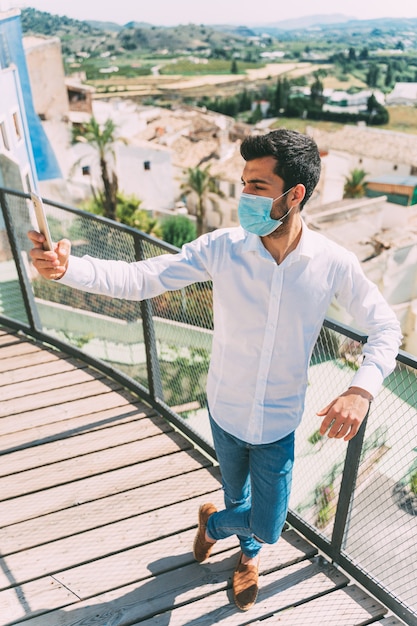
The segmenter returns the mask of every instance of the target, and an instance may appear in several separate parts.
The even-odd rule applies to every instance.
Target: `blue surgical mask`
[[[283,197],[293,189],[293,187],[276,198],[261,196],[252,194],[242,193],[239,201],[238,210],[238,214],[240,223],[243,228],[248,231],[259,236],[266,236],[272,233],[282,224],[284,219],[288,216],[293,207],[290,208],[286,214],[277,220],[271,218],[270,215],[273,203]]]

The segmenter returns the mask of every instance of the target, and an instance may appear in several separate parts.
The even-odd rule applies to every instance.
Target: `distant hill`
[[[136,50],[143,52],[152,52],[163,49],[173,52],[181,50],[199,50],[209,48],[223,49],[234,42],[242,44],[244,37],[241,33],[233,33],[229,30],[224,32],[208,26],[191,24],[168,27],[160,27],[140,22],[130,22],[123,26],[109,22],[91,21],[87,22],[75,20],[62,16],[53,15],[30,8],[21,10],[21,21],[24,34],[40,34],[48,36],[57,36],[61,38],[63,51],[67,54],[85,50],[93,50],[100,52],[116,46],[129,51]]]
[[[285,20],[273,23],[268,23],[264,24],[268,29],[275,28],[280,30],[307,29],[317,25],[334,24],[339,24],[350,21],[355,20],[355,18],[351,16],[351,17],[341,14],[320,14],[316,15],[311,15],[298,18]],[[263,27],[260,24],[257,29]]]
[[[117,33],[124,29],[129,28],[154,28],[154,25],[146,22],[141,22],[131,21],[123,25],[114,22],[91,20],[86,21],[93,29],[97,29]],[[159,28],[164,28],[163,26]]]
[[[409,29],[415,29],[417,26],[417,18],[400,18],[382,17],[382,18],[363,20],[352,20],[341,23],[338,25],[341,30],[346,30],[353,29],[358,32],[361,31],[369,31],[375,29],[381,29],[385,31],[394,32],[403,31]],[[333,26],[329,24],[326,28],[330,28]]]
[[[94,29],[88,22],[76,20],[65,16],[61,16],[41,11],[31,8],[21,9],[21,22],[23,31],[51,36],[60,36],[68,34],[74,34],[78,31],[80,35],[85,34],[92,34],[95,32],[100,33],[100,29]]]
[[[312,15],[297,19],[254,25],[233,25],[223,24],[213,25],[191,24],[168,27],[132,21],[122,26],[112,22],[90,21],[81,21],[28,8],[21,11],[22,30],[26,34],[37,34],[60,37],[64,54],[71,54],[82,51],[93,51],[98,54],[107,50],[123,49],[127,51],[137,51],[145,54],[165,50],[174,54],[183,51],[199,51],[210,49],[219,55],[232,46],[239,50],[246,45],[251,37],[267,34],[282,41],[308,40],[323,36],[334,42],[344,41],[347,46],[358,44],[358,36],[380,38],[381,42],[389,38],[401,40],[407,32],[407,40],[412,42],[412,47],[417,47],[417,17],[406,19],[381,18],[373,20],[360,20],[338,13],[327,15]]]
[[[116,33],[120,31],[124,27],[119,24],[113,22],[103,21],[91,20],[87,20],[86,23],[94,30],[102,30],[110,32],[114,32]]]

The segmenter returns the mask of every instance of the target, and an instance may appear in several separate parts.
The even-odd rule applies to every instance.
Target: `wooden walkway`
[[[208,501],[223,505],[217,469],[169,424],[130,392],[77,360],[0,327],[0,625],[51,626],[123,626],[139,624],[150,626],[191,626],[261,624],[340,626],[375,624],[390,626],[401,623],[335,568],[322,559],[315,548],[292,529],[286,530],[277,545],[263,548],[259,598],[255,607],[245,614],[234,608],[229,584],[239,554],[235,537],[217,544],[210,561],[201,565],[194,562],[191,551],[199,504]]]

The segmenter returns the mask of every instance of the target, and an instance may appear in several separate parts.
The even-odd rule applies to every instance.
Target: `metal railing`
[[[296,437],[296,459],[288,521],[324,553],[409,625],[417,625],[417,359],[400,350],[395,370],[386,381],[358,435],[349,443],[320,436],[317,411],[347,387],[359,361],[364,336],[337,322],[326,319],[311,358],[305,413]],[[215,460],[208,421],[205,390],[212,336],[211,283],[201,283],[139,303],[115,300],[71,289],[35,275],[28,254],[30,246],[26,233],[35,224],[28,195],[12,190],[0,189],[0,323],[75,355],[114,378],[156,409]],[[141,260],[160,254],[175,254],[177,249],[136,230],[65,205],[46,201],[47,213],[53,239],[70,238],[73,254],[122,259],[128,261]]]

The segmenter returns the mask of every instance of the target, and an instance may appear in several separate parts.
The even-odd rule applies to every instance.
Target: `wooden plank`
[[[28,520],[2,528],[0,540],[0,551],[3,557],[15,552],[27,549],[95,528],[103,526],[188,499],[193,497],[218,491],[220,483],[218,473],[214,468],[203,468],[189,474],[186,479],[181,475],[167,478],[157,483],[143,486],[67,509],[54,512],[34,519]]]
[[[164,573],[168,571],[172,578],[176,578],[179,568],[191,565],[196,565],[192,552],[192,547],[196,528],[176,533],[175,538],[171,536],[162,538],[150,544],[146,544],[104,558],[97,562],[78,566],[55,574],[56,579],[66,585],[83,600],[107,593],[119,587],[125,587]],[[212,564],[218,560],[229,559],[231,554],[235,562],[238,549],[237,537],[230,537],[215,545],[210,560],[207,564]],[[92,565],[96,566],[95,573]]]
[[[47,577],[37,581],[30,582],[23,586],[10,589],[0,592],[0,626],[14,624],[18,621],[22,620],[26,617],[39,615],[56,608],[61,608],[78,601],[77,596],[63,586],[52,577]]]
[[[48,377],[55,374],[71,371],[77,369],[85,370],[88,365],[82,365],[78,362],[72,359],[54,358],[48,353],[40,353],[40,356],[46,355],[47,359],[45,358],[37,362],[33,362],[28,366],[14,369],[2,373],[0,377],[0,386],[19,384],[25,385],[27,381]],[[35,357],[39,355],[32,355]]]
[[[93,380],[61,389],[19,398],[2,401],[0,405],[0,417],[15,415],[28,412],[32,412],[38,409],[42,409],[41,415],[46,407],[50,407],[56,413],[58,404],[64,403],[73,400],[78,400],[82,398],[88,398],[91,404],[94,402],[93,397],[104,393],[109,393],[122,387],[114,381],[104,379],[102,380]]]
[[[27,355],[41,351],[39,345],[25,341],[20,340],[19,342],[10,346],[2,346],[0,350],[0,361],[3,360],[9,359],[10,357],[14,358],[23,355]]]
[[[61,441],[42,444],[14,452],[7,457],[7,463],[0,465],[0,477],[24,471],[29,471],[36,468],[59,462],[63,459],[67,460],[102,450],[108,450],[117,446],[155,436],[165,432],[172,431],[172,427],[161,416],[155,416],[153,420],[143,419],[125,424],[117,424],[96,432],[78,434]]]
[[[222,590],[226,592],[236,561],[238,550],[235,548],[224,553],[212,555],[209,563],[197,564],[195,561],[181,567],[176,566],[175,570],[171,570],[172,556],[165,556],[149,563],[150,570],[155,573],[162,566],[169,570],[136,583],[136,588],[129,593],[126,593],[110,607],[111,613],[116,608],[123,608],[123,621],[138,620],[144,620],[153,615],[169,610],[185,602],[190,603]],[[98,609],[102,617],[101,607],[96,607],[96,614]],[[95,598],[89,600],[89,603],[95,604]],[[188,617],[192,616],[192,611],[188,610]],[[94,619],[93,614],[89,612],[89,617]]]
[[[103,558],[99,562],[89,563],[54,574],[56,578],[74,592],[81,600],[115,589],[115,575],[119,586],[125,586],[153,575],[155,576],[169,570],[172,578],[177,577],[176,568],[195,563],[191,551],[196,528],[177,534],[174,542],[171,536],[149,544]],[[292,530],[283,534],[279,542],[273,546],[263,546],[260,571],[264,573],[287,566],[312,557],[317,552],[316,548],[304,540]],[[232,537],[216,543],[208,563],[212,564],[214,555],[221,555],[220,560],[228,559],[230,555],[235,564],[238,547],[237,537]],[[232,548],[233,554],[229,552]]]
[[[42,350],[37,347],[36,351],[32,351],[28,354],[19,355],[12,357],[1,359],[0,357],[0,374],[4,374],[4,373],[27,367],[33,364],[37,364],[52,361],[58,362],[62,355],[48,350]],[[0,354],[1,356],[2,349],[0,349]]]
[[[40,376],[38,378],[27,380],[23,383],[21,381],[8,385],[2,389],[2,403],[8,400],[26,398],[27,396],[33,396],[48,393],[53,396],[55,403],[57,399],[56,392],[60,395],[66,388],[70,388],[81,383],[90,382],[95,380],[99,380],[104,378],[103,374],[89,370],[71,367],[71,371],[64,372],[50,375],[46,377]],[[31,397],[30,401],[36,401],[36,398]]]
[[[0,588],[8,588],[10,576],[19,584],[47,575],[57,575],[57,572],[86,563],[90,563],[106,556],[156,541],[168,536],[174,544],[178,541],[176,536],[184,530],[196,527],[198,507],[207,497],[200,496],[108,525],[88,531],[11,555],[6,558],[3,571],[0,571]],[[219,505],[222,498],[222,491],[209,494],[214,503]],[[65,580],[63,573],[60,578],[61,583]],[[186,554],[191,555],[191,545]],[[222,547],[223,542],[219,542],[219,547]],[[153,547],[155,556],[156,544]]]
[[[258,620],[271,613],[317,597],[344,586],[348,583],[348,579],[339,571],[332,566],[324,563],[319,558],[309,562],[302,562],[260,577],[259,582],[259,599],[248,615],[242,622],[242,613],[238,612],[232,600],[228,591],[221,591],[175,609],[170,612],[169,626],[182,626],[186,624],[198,626],[211,626],[215,623],[223,625],[235,625],[246,623]],[[139,622],[144,626],[166,626],[167,615],[163,613]],[[137,626],[138,622],[130,621],[131,626]],[[177,596],[173,601],[174,607],[177,602]]]
[[[262,624],[280,624],[288,626],[305,626],[305,624],[320,626],[329,622],[329,615],[336,626],[364,626],[373,622],[377,619],[383,617],[388,610],[356,585],[352,585],[309,602],[295,607],[291,607],[281,613],[277,613],[263,621]]]
[[[47,489],[54,486],[66,484],[90,476],[101,474],[119,468],[135,464],[190,448],[192,444],[175,431],[169,434],[157,435],[144,441],[136,441],[115,447],[110,454],[108,450],[102,450],[79,457],[55,463],[51,466],[37,468],[14,475],[13,480],[6,476],[0,477],[0,501]]]
[[[52,575],[65,569],[96,560],[108,555],[135,547],[146,543],[155,541],[164,536],[173,536],[172,541],[176,542],[175,535],[182,531],[195,526],[198,508],[204,499],[200,498],[195,498],[120,521],[110,525],[88,531],[8,556],[4,561],[0,574],[0,589],[8,588],[12,578],[18,585],[48,575]],[[218,498],[222,496],[219,490]]]
[[[199,565],[193,559],[191,550],[195,529],[176,535],[177,542],[170,537],[103,559],[92,564],[59,573],[53,578],[60,580],[64,574],[65,586],[72,587],[83,583],[83,592],[95,593],[96,597],[69,607],[64,611],[55,611],[49,616],[44,616],[45,622],[29,620],[30,626],[89,624],[99,626],[106,624],[126,624],[133,614],[133,619],[145,618],[151,614],[171,609],[173,603],[178,604],[183,601],[201,598],[217,589],[226,589],[230,584],[231,573],[234,569],[238,552],[236,538],[232,537],[216,544],[209,562]],[[289,531],[276,546],[265,546],[264,550],[270,554],[266,560],[269,569],[272,562],[284,567],[288,560],[305,558],[306,551],[293,549],[295,544],[293,532]],[[96,595],[99,588],[110,589],[108,593]],[[131,585],[122,584],[127,580],[133,580]],[[83,582],[82,572],[86,579],[87,588]],[[86,577],[86,568],[90,570],[88,579]],[[122,585],[120,589],[114,590],[115,586]]]
[[[143,485],[154,483],[172,476],[181,474],[185,475],[201,467],[209,466],[210,462],[197,451],[190,448],[190,450],[170,455],[168,463],[166,458],[152,460],[122,468],[49,489],[45,498],[41,492],[15,498],[1,503],[1,518],[3,527],[12,524],[91,501]]]
[[[142,603],[142,599],[149,591],[151,595],[156,588],[158,578],[151,577],[143,585],[133,584],[99,596],[95,598],[69,606],[62,610],[55,610],[50,613],[27,619],[23,623],[29,626],[81,626],[81,624],[96,626],[119,625],[128,624],[131,616],[143,614],[143,607],[153,601]],[[196,597],[199,597],[202,588],[210,588],[213,584],[220,588],[225,586],[223,580],[225,563],[223,558],[217,563],[212,562],[209,571],[205,565],[201,566],[194,562],[190,567],[179,570],[180,580],[184,586],[195,590]],[[179,581],[175,571],[163,575],[162,584],[166,583],[167,587],[165,594],[166,599],[173,597],[172,584],[174,580],[177,586]],[[155,562],[155,568],[163,567],[163,561],[169,568],[170,558],[169,556]],[[113,572],[113,583],[115,576]]]
[[[0,336],[0,348],[4,346],[11,345],[19,342],[19,338],[15,335],[8,333],[1,333]]]
[[[38,445],[76,436],[84,432],[96,432],[110,427],[115,424],[123,424],[151,416],[154,420],[155,414],[153,409],[138,401],[129,403],[127,399],[121,397],[122,406],[116,406],[106,410],[89,413],[51,424],[41,425],[21,431],[1,435],[2,448],[0,454],[7,454],[29,446]],[[106,401],[111,394],[107,394]]]
[[[57,402],[53,405],[36,409],[29,409],[20,413],[17,417],[14,415],[0,419],[0,436],[11,433],[41,426],[45,427],[50,424],[58,424],[66,420],[84,415],[93,415],[107,409],[115,407],[123,407],[130,403],[132,399],[132,394],[122,389],[115,385],[113,390],[102,389],[101,393],[94,394],[93,397],[86,396],[80,399],[71,398],[63,402]]]

